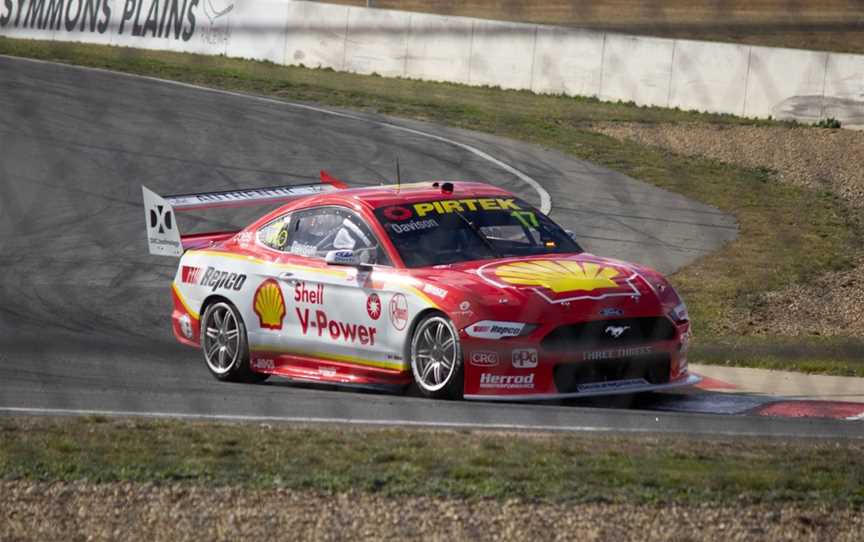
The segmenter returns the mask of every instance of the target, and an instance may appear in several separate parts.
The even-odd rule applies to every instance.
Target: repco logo
[[[210,287],[213,292],[220,288],[222,289],[238,291],[242,288],[247,278],[245,274],[230,273],[230,272],[218,270],[212,267],[208,267],[201,280],[200,285],[206,287]]]

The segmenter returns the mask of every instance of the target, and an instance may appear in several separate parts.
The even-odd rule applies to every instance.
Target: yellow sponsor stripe
[[[172,288],[175,294],[183,306],[187,313],[193,317],[197,320],[200,320],[200,316],[198,312],[194,311],[189,305],[175,283],[172,282]]]
[[[329,361],[346,362],[364,366],[396,370],[406,370],[408,366],[403,362],[392,362],[371,360],[355,356],[317,352],[301,351],[290,350],[280,347],[276,347],[264,345],[257,345],[255,346],[250,346],[250,350],[258,352],[271,352],[289,355],[319,359]]]
[[[439,305],[433,300],[424,292],[416,287],[408,286],[404,286],[409,292],[414,294],[422,300],[426,304],[433,308],[441,310]]]

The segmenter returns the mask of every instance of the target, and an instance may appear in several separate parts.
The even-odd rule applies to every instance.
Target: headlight
[[[536,324],[530,324],[519,322],[512,322],[492,321],[484,320],[473,324],[465,328],[466,334],[471,337],[486,339],[500,339],[510,337],[524,336],[529,334],[538,327]]]
[[[675,323],[679,324],[684,322],[689,321],[689,315],[687,307],[685,303],[682,300],[669,314],[669,316]]]

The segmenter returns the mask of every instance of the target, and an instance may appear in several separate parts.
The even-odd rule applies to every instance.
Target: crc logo
[[[610,326],[605,327],[605,333],[611,336],[612,338],[617,339],[621,337],[626,331],[630,329],[630,326]]]
[[[515,368],[535,368],[538,364],[538,354],[536,349],[518,349],[512,351],[512,366]]]
[[[498,354],[494,352],[476,351],[471,353],[470,362],[473,365],[481,367],[488,367],[497,366],[499,362]]]

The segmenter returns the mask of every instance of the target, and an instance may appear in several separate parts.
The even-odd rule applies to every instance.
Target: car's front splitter
[[[614,381],[608,382],[609,386],[602,389],[570,393],[558,393],[493,395],[489,394],[465,394],[463,398],[471,400],[504,401],[540,401],[615,395],[657,391],[661,391],[669,389],[697,385],[703,378],[694,374],[689,374],[685,377],[665,384],[625,384],[616,386]]]

